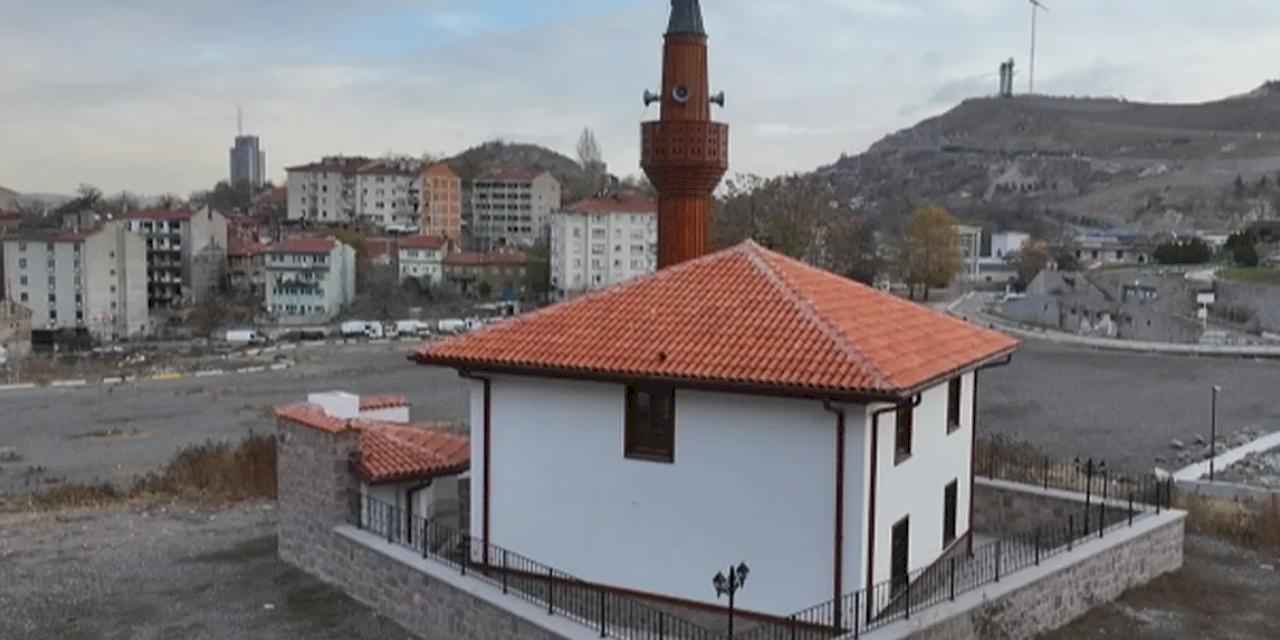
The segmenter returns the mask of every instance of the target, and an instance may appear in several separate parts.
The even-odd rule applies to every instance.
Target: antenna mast
[[[1031,7],[1031,45],[1029,75],[1029,94],[1034,94],[1035,71],[1036,51],[1037,21],[1037,15],[1040,10],[1048,11],[1048,8],[1038,0],[1029,0]]]
[[[237,105],[237,136],[243,136],[243,111],[241,106]]]

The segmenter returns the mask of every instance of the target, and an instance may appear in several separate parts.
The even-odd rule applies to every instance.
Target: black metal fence
[[[1109,468],[1104,459],[1088,459],[1056,460],[1042,453],[1031,445],[1000,436],[978,440],[975,451],[975,472],[977,476],[995,480],[1002,480],[1082,494],[1090,501],[1094,498],[1126,500],[1132,498],[1136,504],[1151,508],[1166,507],[1171,501],[1172,482],[1167,478],[1160,478],[1151,473],[1127,473],[1122,470]]]
[[[977,451],[977,472],[980,476],[1084,494],[1080,510],[1057,522],[975,546],[971,555],[958,548],[939,562],[788,616],[786,622],[758,627],[736,637],[740,640],[810,640],[849,635],[855,638],[933,607],[1033,566],[1119,528],[1130,526],[1141,517],[1168,509],[1172,501],[1172,481],[1149,475],[1112,474],[1104,465],[1088,461],[1057,462],[1040,455],[1011,455],[1027,449],[988,442]]]
[[[632,640],[723,640],[726,634],[705,628],[630,596],[590,583],[506,549],[470,536],[454,527],[415,515],[409,518],[404,509],[355,492],[352,498],[352,523],[362,529],[453,568],[461,574],[487,583],[508,594],[544,608],[549,615],[559,615],[598,631],[600,636]]]

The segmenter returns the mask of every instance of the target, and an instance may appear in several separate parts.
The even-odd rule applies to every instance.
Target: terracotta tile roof
[[[156,209],[148,209],[130,212],[124,215],[124,219],[134,220],[173,221],[181,221],[190,220],[194,215],[193,211],[185,209],[178,210]]]
[[[447,163],[442,162],[438,162],[425,167],[423,171],[423,175],[435,177],[444,177],[457,179],[459,176],[451,169]]]
[[[571,212],[580,213],[657,213],[657,204],[656,200],[637,194],[618,194],[613,196],[587,199],[570,205],[566,210]]]
[[[428,479],[436,476],[457,474],[469,469],[470,457],[470,443],[467,436],[451,431],[439,424],[396,425],[381,423],[373,424],[365,423],[360,426],[359,457],[356,464],[357,472],[368,483],[379,483]]]
[[[407,236],[399,238],[399,245],[400,249],[427,249],[438,250],[444,248],[447,243],[446,239],[439,237],[423,235],[418,235],[414,236]]]
[[[327,254],[331,252],[337,243],[333,238],[293,237],[270,246],[269,252],[277,254],[292,254],[296,253],[319,254]]]
[[[274,408],[275,415],[306,427],[332,433],[354,431],[359,433],[358,452],[353,462],[356,472],[368,483],[380,483],[429,479],[437,476],[458,474],[470,469],[470,442],[466,435],[452,431],[443,423],[421,423],[405,425],[362,419],[342,419],[331,417],[319,406],[303,402]]]
[[[409,402],[405,396],[401,395],[388,394],[386,395],[376,395],[360,396],[360,411],[371,411],[381,409],[404,407],[409,406]]]
[[[524,266],[528,260],[526,253],[515,251],[510,252],[477,253],[469,252],[461,252],[450,254],[444,258],[443,263],[448,266]]]
[[[269,250],[269,246],[239,237],[233,236],[228,239],[227,257],[250,257],[264,254]]]
[[[1010,353],[1020,342],[791,259],[749,242],[677,266],[455,338],[421,346],[416,355],[423,364],[568,375],[668,379],[745,388],[766,387],[794,393],[831,393],[883,398],[903,398],[958,371]]]

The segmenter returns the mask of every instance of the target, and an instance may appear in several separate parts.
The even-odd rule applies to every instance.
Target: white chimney
[[[330,392],[308,394],[308,403],[319,406],[331,417],[341,419],[352,419],[360,417],[360,396],[345,392],[334,391]]]

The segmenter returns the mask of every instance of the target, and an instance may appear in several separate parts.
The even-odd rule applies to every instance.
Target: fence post
[[[949,584],[950,600],[954,601],[956,596],[955,583],[955,568],[956,560],[954,556],[949,559]]]
[[[1099,514],[1098,533],[1098,537],[1101,538],[1104,536],[1106,507],[1105,502],[1099,504]]]
[[[1159,515],[1161,511],[1161,488],[1162,484],[1157,477],[1155,480],[1155,500],[1156,514]]]
[[[906,577],[905,602],[905,618],[910,620],[911,604],[911,582],[909,572]]]
[[[1072,543],[1074,536],[1074,516],[1069,514],[1068,517],[1068,525],[1067,548],[1069,552],[1072,548]]]
[[[548,615],[554,615],[554,579],[553,575],[554,569],[548,567],[547,571],[548,605]]]
[[[600,590],[600,637],[607,637],[607,624],[606,619],[607,615],[606,600],[607,592],[602,587]]]
[[[854,621],[854,635],[855,639],[860,637],[860,616],[859,611],[861,607],[861,591],[856,591],[855,594],[853,615]],[[793,628],[793,640],[794,640],[794,626]]]
[[[386,521],[387,529],[387,541],[389,544],[393,542],[393,532],[395,528],[395,523],[396,515],[392,507],[388,507],[386,511],[387,515]]]
[[[1048,455],[1044,456],[1043,479],[1043,487],[1046,491],[1049,488],[1050,460]]]
[[[1166,508],[1172,510],[1172,495],[1175,487],[1174,482],[1172,475],[1171,475],[1166,480],[1167,484],[1166,497],[1167,502],[1166,504]]]
[[[1133,523],[1134,499],[1132,490],[1129,494],[1128,507],[1128,525],[1131,527]]]
[[[1084,515],[1083,529],[1084,535],[1088,535],[1089,531],[1090,510],[1092,495],[1092,479],[1094,468],[1094,464],[1092,458],[1087,460],[1086,469],[1086,501]]]
[[[421,538],[423,549],[423,557],[425,558],[429,557],[430,545],[430,522],[424,519],[423,521]]]
[[[1000,578],[1000,573],[1003,539],[995,541],[995,582],[999,582]]]
[[[1041,527],[1037,525],[1034,535],[1034,542],[1035,550],[1034,554],[1035,558],[1035,565],[1039,567],[1041,556]]]
[[[504,547],[502,550],[502,586],[504,595],[508,593],[508,568],[507,551]]]
[[[460,545],[462,548],[461,575],[466,576],[467,568],[469,562],[470,548],[470,542],[465,535],[460,540]]]

